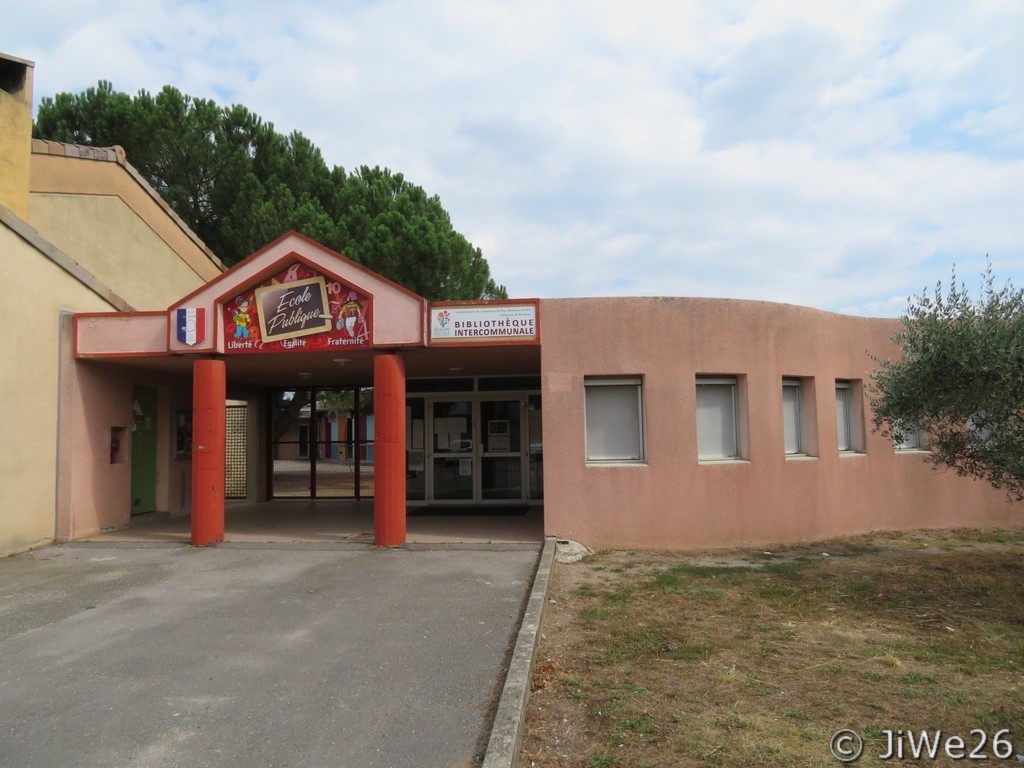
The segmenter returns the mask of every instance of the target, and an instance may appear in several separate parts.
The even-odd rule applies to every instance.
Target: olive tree
[[[871,396],[874,429],[899,444],[911,431],[919,429],[926,433],[931,462],[938,467],[949,467],[959,475],[980,478],[1018,500],[1024,499],[1024,293],[1009,282],[997,289],[990,264],[984,273],[979,297],[972,296],[954,273],[946,291],[939,282],[933,292],[911,297],[899,332],[892,337],[903,353],[898,360],[874,358],[878,367],[872,375]]]

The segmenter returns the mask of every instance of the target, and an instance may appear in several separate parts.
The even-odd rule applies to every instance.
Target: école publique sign
[[[372,346],[371,331],[372,300],[369,295],[333,277],[321,274],[304,263],[297,262],[272,277],[268,282],[245,289],[223,302],[223,318],[225,333],[225,351],[229,353],[246,353],[292,351],[312,351],[367,348]]]
[[[283,284],[262,287],[255,290],[258,317],[264,343],[284,340],[331,330],[332,325],[327,296],[326,283],[322,276]]]

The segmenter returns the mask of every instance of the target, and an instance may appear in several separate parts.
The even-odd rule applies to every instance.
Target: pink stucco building
[[[926,436],[899,447],[871,431],[866,389],[873,366],[869,354],[893,357],[899,353],[890,340],[898,321],[845,316],[797,306],[751,301],[673,298],[543,300],[542,378],[545,419],[546,483],[545,520],[550,531],[597,546],[623,548],[698,548],[805,541],[885,529],[1021,525],[1021,508],[980,482],[934,470],[925,460]],[[601,445],[592,446],[591,406],[602,420],[603,401],[638,400],[633,448],[626,452],[624,441],[611,441],[619,456],[600,456]]]
[[[259,437],[246,459],[256,477],[246,495],[259,500],[278,496],[287,476],[272,456],[280,456],[281,412],[310,413],[326,392],[374,391],[375,439],[313,446],[321,465],[305,469],[314,498],[335,497],[329,471],[337,458],[360,451],[368,483],[360,486],[362,497],[374,496],[379,544],[403,543],[407,504],[486,509],[488,505],[542,504],[546,533],[600,547],[692,549],[813,540],[880,529],[1021,525],[1020,508],[982,483],[930,468],[925,435],[898,447],[870,430],[867,392],[873,355],[893,356],[896,321],[850,317],[796,306],[750,301],[674,298],[610,298],[431,303],[293,232],[161,312],[78,314],[67,380],[81,382],[70,433],[89,443],[89,421],[98,413],[115,413],[124,398],[99,381],[161,381],[169,411],[189,407],[189,387],[207,387],[198,366],[216,360],[225,370],[215,398],[250,402]],[[103,499],[65,512],[60,530],[67,539],[128,523],[130,489],[108,477],[96,485],[107,447],[101,440],[79,452],[88,493],[71,493],[72,498]],[[168,488],[192,488],[191,508],[184,493],[167,495],[172,513],[197,515],[193,463],[173,461]],[[309,306],[321,327],[277,335],[271,315],[290,328],[284,315]],[[354,336],[342,308],[348,300],[363,335]]]
[[[227,499],[257,503],[298,498],[329,506],[372,499],[375,542],[390,546],[405,542],[408,510],[485,515],[497,509],[542,512],[542,532],[597,547],[689,550],[814,540],[881,529],[1022,526],[1022,507],[981,483],[927,465],[927,435],[896,447],[869,429],[870,355],[893,356],[896,321],[850,317],[792,305],[715,299],[659,298],[532,299],[433,303],[298,234],[289,232],[227,271],[128,164],[122,151],[31,142],[31,63],[0,55],[0,161],[0,257],[18,266],[16,286],[0,307],[8,364],[0,372],[4,418],[14,436],[1,450],[0,553],[129,528],[134,516],[157,512],[190,521],[193,543],[207,544],[224,537]]]

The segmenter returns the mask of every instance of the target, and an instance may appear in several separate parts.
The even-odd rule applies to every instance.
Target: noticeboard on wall
[[[489,420],[487,423],[487,448],[488,452],[510,452],[510,421],[503,419],[500,420]]]

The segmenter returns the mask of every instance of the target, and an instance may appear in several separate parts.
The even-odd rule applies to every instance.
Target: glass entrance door
[[[524,498],[523,479],[522,418],[523,403],[521,398],[496,400],[480,400],[479,405],[482,449],[481,454],[480,479],[481,483],[480,496],[481,500],[520,500]]]
[[[433,402],[431,406],[432,424],[432,498],[439,500],[458,500],[473,501],[475,497],[475,475],[474,400],[445,400]]]
[[[476,396],[459,399],[437,399],[430,403],[431,424],[430,499],[435,500],[475,502],[496,501],[522,501],[526,499],[524,481],[526,460],[523,413],[525,409],[525,397]]]

